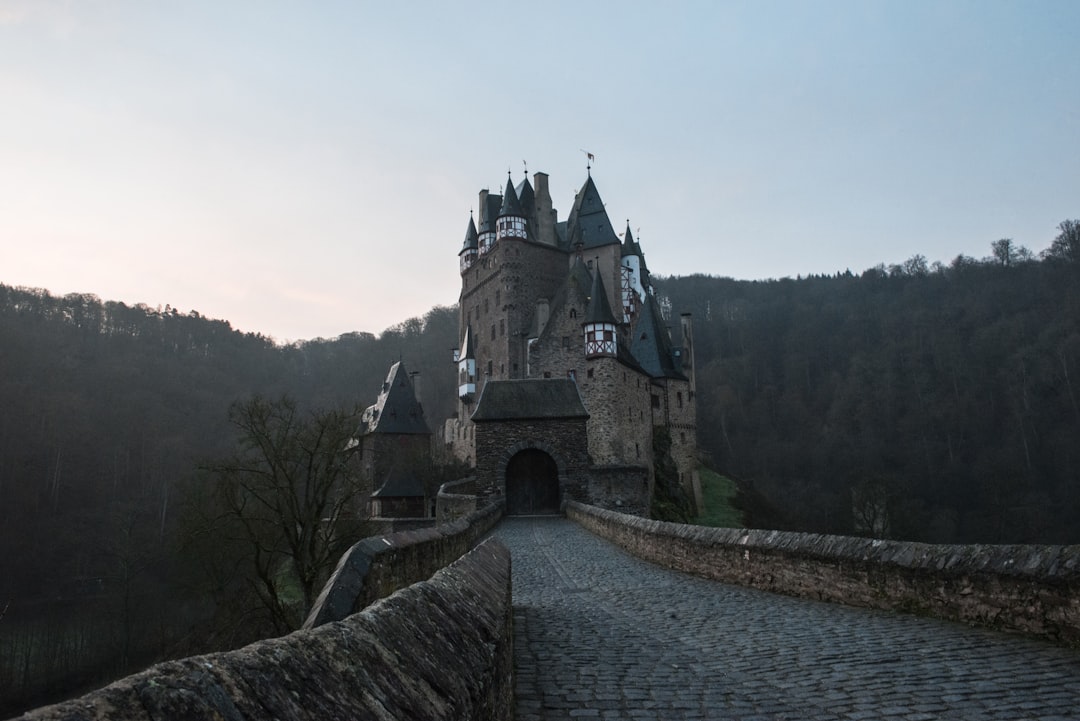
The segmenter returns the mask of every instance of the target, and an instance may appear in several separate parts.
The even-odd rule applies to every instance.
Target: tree
[[[1046,258],[1076,263],[1080,263],[1080,220],[1065,220],[1059,224],[1059,234],[1044,253]]]
[[[362,501],[357,463],[352,462],[360,409],[302,412],[288,396],[274,401],[257,396],[233,404],[229,412],[230,423],[239,431],[238,446],[231,456],[207,467],[216,481],[213,495],[219,507],[214,530],[222,542],[235,544],[239,558],[246,562],[245,580],[278,634],[299,628],[348,540],[335,533],[338,523],[352,517]]]
[[[1008,267],[1020,262],[1027,262],[1033,259],[1033,255],[1031,251],[1024,246],[1015,244],[1013,240],[1009,238],[1003,238],[995,241],[991,244],[993,260],[1003,266]]]

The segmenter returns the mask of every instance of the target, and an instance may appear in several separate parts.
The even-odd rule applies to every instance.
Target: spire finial
[[[595,161],[595,155],[587,150],[581,149],[580,150],[587,155],[587,173],[591,178],[591,166]]]
[[[523,159],[524,173],[527,179],[528,174],[527,165],[527,161]]]

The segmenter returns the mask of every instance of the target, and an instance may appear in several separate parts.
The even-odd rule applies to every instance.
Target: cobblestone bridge
[[[831,719],[892,719],[906,721],[938,719],[1080,719],[1080,652],[1018,637],[935,620],[799,600],[690,577],[637,560],[564,518],[506,518],[494,532],[512,551],[518,721],[546,719]]]

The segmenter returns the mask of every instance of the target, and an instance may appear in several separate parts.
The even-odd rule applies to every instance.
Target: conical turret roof
[[[462,250],[460,254],[470,250],[474,250],[478,249],[478,231],[471,213]]]
[[[584,324],[594,324],[601,323],[615,325],[617,321],[613,313],[602,281],[601,274],[598,268],[593,275],[588,306],[586,310]]]
[[[640,256],[640,248],[634,240],[628,220],[621,251],[621,257],[634,256]]]
[[[508,177],[506,187],[498,217],[510,216],[525,217],[510,178]]]

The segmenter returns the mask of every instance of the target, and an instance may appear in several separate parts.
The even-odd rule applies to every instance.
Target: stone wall
[[[645,560],[710,578],[784,594],[846,604],[916,613],[1039,636],[1072,646],[1080,646],[1080,546],[988,545],[938,545],[776,531],[710,528],[654,521],[575,503],[566,504],[566,516]]]
[[[397,590],[426,579],[464,554],[499,521],[502,515],[502,505],[492,504],[466,517],[441,527],[399,532],[383,536],[368,537],[353,545],[342,557],[305,622],[304,628],[311,628],[342,619]]]
[[[478,492],[483,496],[504,497],[506,464],[517,450],[528,448],[538,448],[552,455],[559,468],[560,495],[562,499],[586,500],[588,469],[587,438],[584,418],[574,419],[555,419],[488,421],[477,423],[477,455],[475,473],[480,482]]]
[[[589,490],[590,501],[593,505],[618,511],[624,513],[644,516],[648,515],[650,504],[649,469],[641,466],[619,465],[617,466],[594,466],[590,469]]]
[[[584,361],[584,376],[579,370],[577,381],[588,412],[589,453],[592,462],[598,465],[641,465],[651,470],[653,466],[650,381],[648,376],[628,367],[614,358],[605,357]]]
[[[444,483],[439,489],[436,508],[436,516],[438,524],[442,525],[467,516],[475,511],[477,506],[476,480],[473,476],[462,480]]]
[[[340,622],[260,642],[229,652],[199,656],[160,664],[77,699],[32,711],[22,717],[28,721],[108,719],[118,721],[177,719],[255,720],[260,719],[513,719],[513,666],[510,555],[506,548],[492,538],[428,580],[409,587]]]

